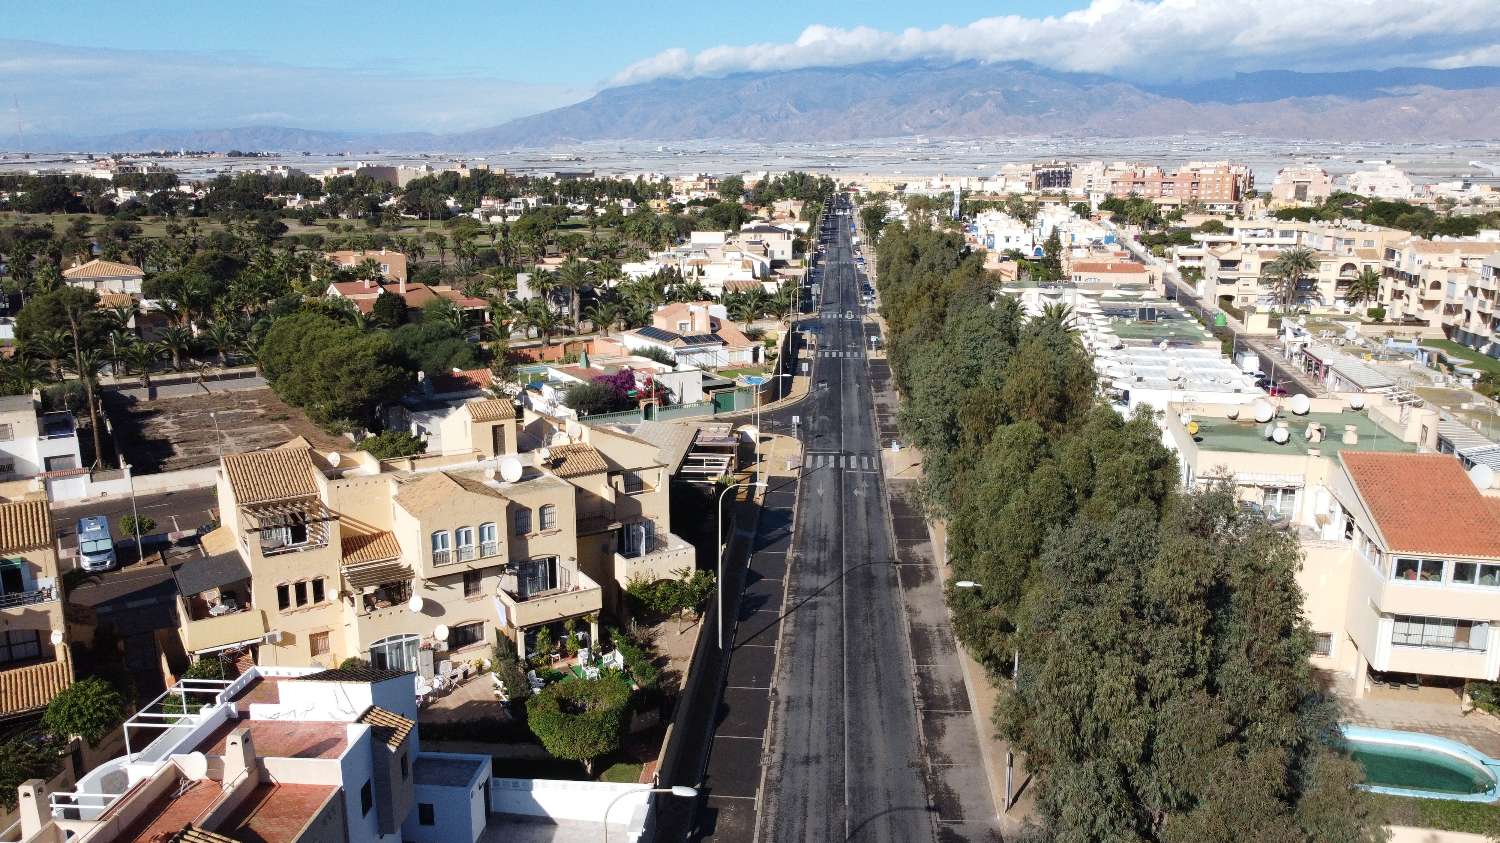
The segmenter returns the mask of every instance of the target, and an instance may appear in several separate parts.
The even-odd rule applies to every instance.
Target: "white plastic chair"
[[[541,691],[545,686],[545,681],[538,677],[535,671],[531,670],[527,674],[528,683],[533,693]]]
[[[600,668],[596,666],[584,666],[583,671],[584,677],[587,679],[598,679],[600,676]]]
[[[584,647],[579,649],[577,655],[579,665],[588,665],[590,660],[590,650],[586,647]]]
[[[620,651],[614,650],[607,654],[603,658],[603,664],[608,667],[618,670],[624,670],[624,658]]]

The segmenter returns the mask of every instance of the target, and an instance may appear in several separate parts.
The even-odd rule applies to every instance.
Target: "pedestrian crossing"
[[[803,465],[804,470],[819,469],[831,469],[835,468],[858,471],[874,471],[880,468],[880,460],[878,455],[861,454],[810,453],[804,456]]]
[[[854,350],[818,350],[818,356],[822,358],[862,358],[864,355],[862,351]]]

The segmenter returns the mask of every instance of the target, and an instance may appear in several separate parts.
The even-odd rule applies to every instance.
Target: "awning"
[[[389,583],[412,581],[414,575],[412,569],[407,565],[397,560],[389,560],[358,565],[343,566],[343,575],[353,589],[371,588]]]

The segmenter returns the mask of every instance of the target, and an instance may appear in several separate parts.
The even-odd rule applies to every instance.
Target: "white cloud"
[[[1108,73],[1144,80],[1210,78],[1259,69],[1321,70],[1402,65],[1456,66],[1470,58],[1497,61],[1500,26],[1494,0],[1127,0],[1093,0],[1088,7],[1061,15],[1033,18],[1012,15],[985,18],[966,25],[887,32],[864,27],[847,29],[818,25],[807,27],[794,42],[712,47],[693,53],[678,47],[630,65],[610,80],[609,85],[627,85],[664,77],[718,76],[741,71],[765,71],[917,59],[1001,61],[1026,60],[1059,70]]]
[[[579,101],[593,92],[556,85],[522,83],[495,77],[424,77],[407,71],[382,73],[271,64],[243,57],[199,53],[86,48],[0,39],[0,113],[7,112],[0,134],[7,142],[15,131],[14,105],[18,104],[26,136],[71,135],[91,136],[145,128],[193,129],[272,125],[364,132],[422,131],[447,132],[494,126],[510,118]]]

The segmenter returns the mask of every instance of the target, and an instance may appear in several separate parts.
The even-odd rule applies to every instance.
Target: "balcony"
[[[502,619],[512,628],[523,628],[601,611],[603,603],[601,586],[586,575],[571,568],[558,566],[558,587],[544,591],[527,593],[518,583],[514,574],[506,574],[496,596]]]
[[[692,545],[671,533],[652,535],[645,546],[630,553],[629,549],[615,553],[615,573],[617,581],[624,585],[637,579],[653,582],[665,579],[674,579],[678,577],[677,571],[684,569],[691,571],[696,566],[696,550]]]
[[[211,615],[189,621],[182,626],[183,647],[190,653],[198,653],[220,649],[239,644],[254,642],[263,638],[269,630],[264,611],[251,608],[241,608],[216,615]]]
[[[0,594],[0,610],[34,605],[59,599],[56,585],[49,585],[27,591],[4,594]]]
[[[72,415],[68,413],[61,412],[44,414],[40,420],[40,438],[48,440],[61,439],[71,439],[76,437],[76,423]]]

